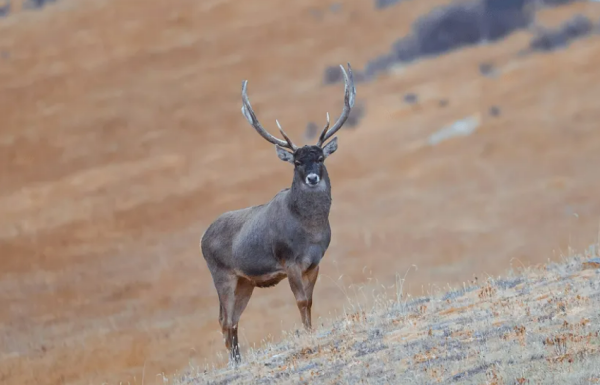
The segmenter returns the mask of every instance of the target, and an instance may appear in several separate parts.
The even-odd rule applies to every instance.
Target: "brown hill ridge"
[[[460,290],[436,291],[430,295],[416,298],[400,295],[395,299],[374,293],[375,307],[366,311],[359,306],[351,306],[343,318],[337,320],[332,328],[317,330],[313,335],[302,332],[290,333],[284,341],[246,354],[244,363],[237,368],[203,370],[196,368],[175,380],[173,384],[275,384],[290,383],[311,384],[422,384],[429,383],[504,384],[600,384],[600,313],[600,258],[587,255],[566,258],[561,262],[514,270],[506,277],[480,279],[464,284]]]

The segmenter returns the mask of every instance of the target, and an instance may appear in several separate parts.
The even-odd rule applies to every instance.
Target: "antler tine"
[[[286,133],[285,133],[277,119],[276,118],[276,123],[278,127],[280,132],[285,139],[290,149],[291,149],[295,152],[298,148],[291,140]]]
[[[247,80],[242,81],[242,99],[243,105],[241,109],[242,113],[247,120],[262,137],[271,143],[282,147],[291,149],[295,151],[295,149],[290,146],[291,141],[284,141],[275,137],[266,131],[262,126],[258,120],[250,104],[246,89],[247,87]]]
[[[345,90],[344,107],[340,116],[333,126],[329,129],[327,125],[320,136],[317,145],[321,147],[325,141],[335,134],[343,125],[347,119],[351,110],[354,105],[356,90],[354,84],[352,69],[348,62],[348,74],[342,65],[340,65],[344,78],[345,84]]]
[[[326,133],[327,133],[330,123],[330,119],[329,114],[327,111],[326,118],[327,116],[327,121],[325,126],[319,138],[318,145],[320,146],[324,142]]]

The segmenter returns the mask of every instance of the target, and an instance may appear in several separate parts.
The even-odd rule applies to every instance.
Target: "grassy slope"
[[[340,383],[413,384],[436,383],[501,384],[579,384],[600,383],[600,336],[600,269],[589,261],[590,253],[566,258],[560,263],[553,263],[514,271],[502,278],[475,279],[458,290],[436,291],[425,297],[392,299],[388,296],[374,294],[376,306],[367,311],[354,307],[330,329],[321,329],[310,335],[300,332],[292,333],[280,343],[246,353],[245,362],[237,369],[229,367],[205,370],[195,368],[173,380],[177,384],[306,383]]]

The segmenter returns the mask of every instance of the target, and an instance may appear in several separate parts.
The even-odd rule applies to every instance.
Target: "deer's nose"
[[[319,181],[319,176],[316,174],[312,173],[306,176],[306,183],[309,185],[316,185]]]

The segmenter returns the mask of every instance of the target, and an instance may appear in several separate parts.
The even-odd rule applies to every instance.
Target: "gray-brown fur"
[[[311,329],[312,294],[318,276],[319,264],[329,246],[331,238],[329,215],[332,200],[330,179],[323,161],[337,150],[337,138],[333,138],[329,143],[324,144],[344,123],[354,102],[355,92],[350,65],[349,76],[344,72],[346,83],[345,105],[342,114],[330,130],[328,120],[317,145],[298,147],[294,145],[277,122],[285,141],[274,137],[262,128],[253,112],[246,94],[246,82],[243,83],[242,111],[252,126],[267,140],[276,145],[277,154],[281,160],[294,164],[294,174],[291,187],[280,191],[267,203],[222,214],[208,227],[201,240],[201,249],[214,281],[220,303],[219,320],[231,360],[239,363],[240,359],[237,331],[239,319],[247,304],[255,287],[271,287],[287,277],[306,329]]]

